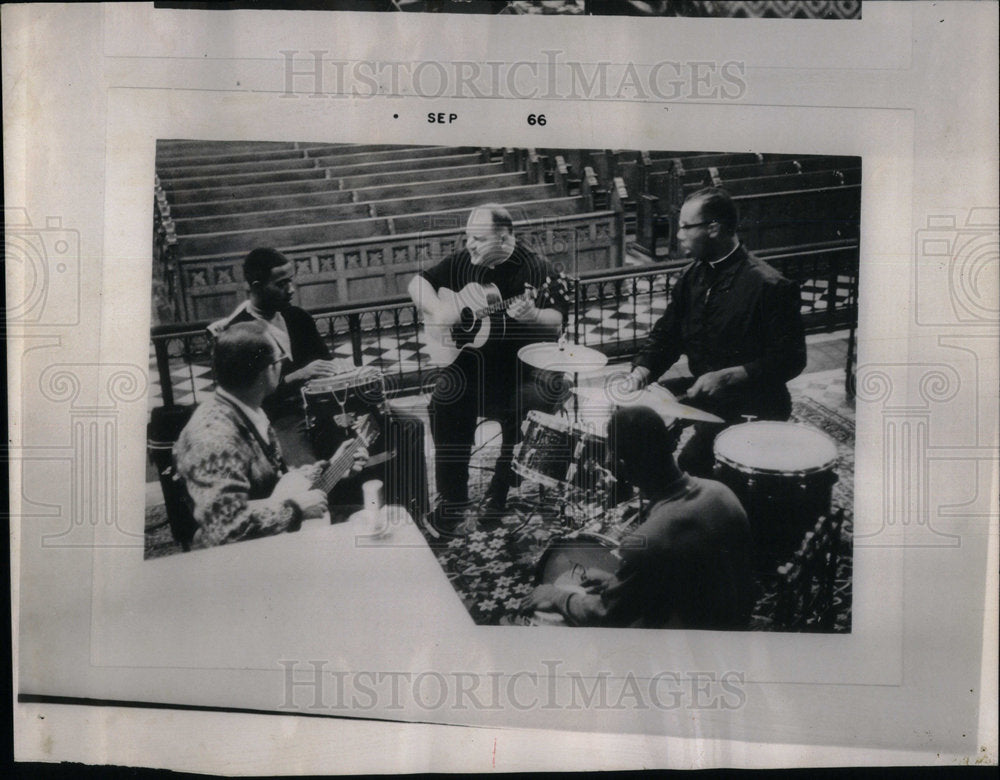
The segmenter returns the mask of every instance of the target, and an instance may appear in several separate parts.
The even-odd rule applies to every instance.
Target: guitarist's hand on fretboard
[[[369,459],[369,453],[367,447],[353,439],[348,439],[343,442],[331,458],[331,462],[335,462],[345,455],[349,449],[354,448],[353,459],[349,472],[346,476],[350,476],[363,470]]]
[[[536,291],[533,286],[525,284],[524,298],[518,298],[507,307],[507,315],[516,320],[530,322],[537,319],[539,310],[535,304],[535,297]]]

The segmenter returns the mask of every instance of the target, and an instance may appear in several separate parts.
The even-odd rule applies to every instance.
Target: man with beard
[[[629,384],[636,389],[656,380],[684,354],[692,375],[667,380],[662,384],[675,395],[722,418],[725,424],[699,423],[677,459],[681,469],[695,476],[711,477],[714,463],[714,437],[727,425],[742,422],[747,417],[783,421],[791,416],[791,399],[785,383],[799,374],[807,362],[798,286],[745,249],[737,236],[738,212],[729,194],[718,188],[704,188],[692,194],[680,208],[678,235],[680,248],[693,260],[673,287],[665,314],[656,322],[633,363]]]

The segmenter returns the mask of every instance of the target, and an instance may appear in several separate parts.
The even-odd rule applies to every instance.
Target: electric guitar
[[[444,368],[453,363],[464,349],[482,348],[490,338],[503,338],[506,333],[506,318],[498,319],[499,329],[493,327],[493,315],[504,312],[515,303],[534,299],[536,306],[551,291],[556,290],[565,297],[569,290],[569,278],[558,272],[546,281],[537,291],[529,285],[523,293],[504,299],[495,284],[470,283],[457,292],[443,287],[438,290],[439,299],[447,311],[446,316],[435,322],[425,322],[423,341],[432,366]]]
[[[361,447],[370,447],[378,438],[380,434],[379,428],[374,422],[370,414],[365,414],[357,419],[353,426],[356,436],[342,452],[331,460],[314,481],[313,488],[328,494],[341,479],[350,472],[354,462],[354,456]]]

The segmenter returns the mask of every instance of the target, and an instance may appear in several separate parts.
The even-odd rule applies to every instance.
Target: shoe
[[[477,523],[478,529],[484,531],[494,531],[503,527],[503,519],[506,513],[506,489],[500,491],[490,489],[481,508]]]
[[[428,532],[435,538],[457,538],[467,535],[468,531],[461,528],[465,520],[465,511],[471,506],[471,502],[457,502],[441,501],[425,516],[424,524]]]
[[[483,510],[487,512],[496,513],[503,513],[506,507],[506,502],[509,489],[509,484],[494,479],[490,484],[485,494]]]

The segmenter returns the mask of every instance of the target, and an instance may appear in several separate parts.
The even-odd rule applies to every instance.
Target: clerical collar
[[[714,261],[706,261],[707,265],[714,270],[717,270],[731,260],[741,247],[741,243],[737,242],[733,249],[726,255],[724,257]]]
[[[270,422],[265,412],[259,407],[255,408],[250,406],[223,388],[217,387],[216,392],[218,396],[233,405],[245,414],[247,418],[254,426],[263,441],[269,441],[268,431],[270,426]]]

